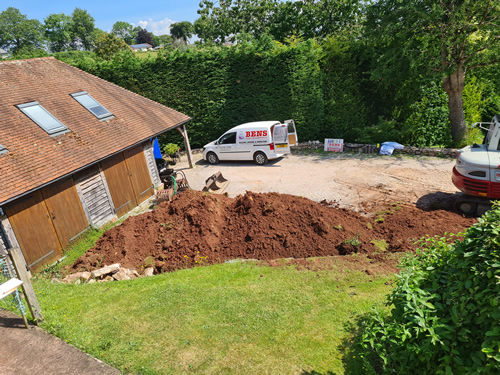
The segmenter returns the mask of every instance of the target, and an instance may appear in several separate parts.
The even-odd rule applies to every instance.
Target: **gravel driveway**
[[[226,191],[232,198],[247,191],[260,192],[277,192],[302,196],[318,202],[325,200],[338,202],[340,207],[361,210],[381,203],[396,202],[405,202],[413,204],[423,204],[444,198],[458,192],[450,179],[455,160],[446,158],[395,156],[382,156],[375,154],[346,154],[313,154],[309,155],[291,154],[262,166],[247,161],[223,162],[213,166],[203,160],[201,154],[193,154],[195,167],[190,169],[187,162],[187,157],[183,156],[174,168],[185,172],[192,189],[201,190],[207,178],[218,171],[222,172],[223,176],[230,181]]]

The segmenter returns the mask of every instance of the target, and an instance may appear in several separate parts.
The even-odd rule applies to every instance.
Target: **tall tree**
[[[32,19],[27,19],[26,15],[21,14],[19,10],[12,7],[10,7],[0,13],[0,48],[11,51],[15,53],[20,50],[28,51],[42,47],[44,42],[43,33],[43,26],[38,20]]]
[[[305,38],[318,37],[322,38],[341,29],[356,24],[361,2],[360,0],[308,0],[296,1],[288,0],[284,1],[276,0],[227,0],[216,3],[210,0],[202,0],[198,12],[200,16],[195,22],[194,27],[196,34],[204,41],[222,43],[228,38],[235,40],[239,34],[249,34],[256,38],[268,33],[276,40],[283,41],[288,37],[295,34]]]
[[[68,50],[71,40],[71,29],[72,17],[61,13],[59,14],[51,14],[46,18],[44,19],[45,29],[45,36],[49,44],[49,47],[52,52],[59,52]]]
[[[128,45],[136,43],[135,42],[136,34],[138,34],[134,31],[134,27],[129,23],[121,21],[118,21],[113,24],[112,31],[110,31],[118,37],[124,40]]]
[[[379,53],[374,73],[389,80],[391,76],[398,76],[399,62],[405,61],[416,75],[439,74],[442,78],[442,86],[448,95],[449,117],[452,129],[452,139],[457,145],[464,141],[467,130],[464,117],[462,94],[464,88],[466,72],[479,67],[486,66],[499,62],[500,50],[500,2],[492,0],[379,0],[367,8],[366,36],[376,43]]]
[[[146,43],[154,46],[153,39],[153,34],[149,32],[145,29],[141,29],[141,30],[137,32],[136,42],[137,44],[141,44]]]
[[[170,29],[170,33],[173,38],[178,40],[182,40],[185,44],[187,44],[189,39],[191,38],[194,31],[193,25],[188,21],[181,21],[183,22],[179,22],[171,24]]]
[[[95,21],[93,17],[85,10],[76,7],[72,14],[71,31],[72,39],[71,44],[72,49],[76,50],[80,49],[87,50],[91,50],[93,47],[94,37]]]
[[[117,36],[113,33],[106,33],[104,32],[96,38],[94,51],[97,56],[103,59],[107,60],[111,60],[115,54],[121,51],[130,51],[130,49],[123,39]]]
[[[161,45],[165,46],[172,43],[173,40],[172,36],[167,34],[162,34],[164,35],[158,35],[160,36],[153,35],[153,42],[155,46],[159,46]]]

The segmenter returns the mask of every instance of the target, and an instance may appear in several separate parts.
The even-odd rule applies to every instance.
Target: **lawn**
[[[342,348],[350,334],[349,328],[358,314],[369,312],[374,303],[381,302],[390,290],[389,280],[394,276],[370,276],[362,272],[335,266],[331,269],[299,270],[294,266],[270,267],[254,262],[236,262],[210,266],[193,268],[142,279],[98,284],[72,285],[53,283],[47,278],[36,278],[34,283],[45,318],[42,327],[77,347],[126,373],[147,374],[344,374],[343,354],[348,351]]]

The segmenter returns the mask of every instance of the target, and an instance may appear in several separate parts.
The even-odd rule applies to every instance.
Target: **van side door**
[[[238,158],[236,148],[236,132],[230,132],[223,135],[218,141],[218,152],[220,160],[237,160]]]

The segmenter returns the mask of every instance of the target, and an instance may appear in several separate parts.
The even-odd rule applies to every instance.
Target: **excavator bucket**
[[[160,203],[168,201],[172,201],[172,198],[174,194],[174,190],[170,188],[168,188],[166,189],[157,191],[155,196],[156,204],[160,204]]]
[[[229,181],[223,177],[221,172],[219,171],[211,176],[206,180],[206,184],[202,191],[206,192],[210,192],[218,194],[222,194],[225,189],[229,183]]]

